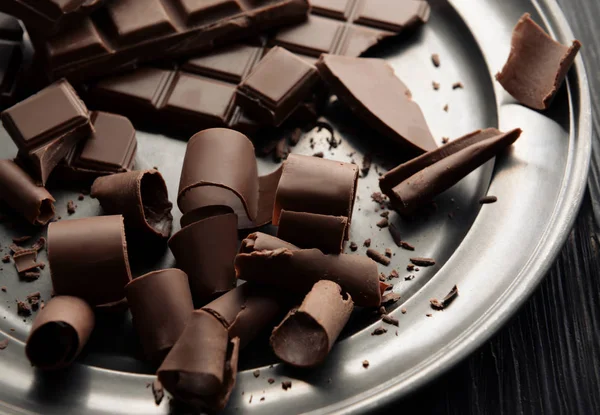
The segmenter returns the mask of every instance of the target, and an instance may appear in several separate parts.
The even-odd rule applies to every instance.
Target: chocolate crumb
[[[430,299],[430,304],[433,309],[438,310],[443,310],[444,308],[443,304],[438,300],[434,298],[435,299]]]
[[[383,228],[388,227],[389,223],[388,219],[384,217],[376,224],[379,228]]]
[[[386,266],[390,264],[390,258],[389,258],[377,251],[371,248],[369,248],[366,253],[368,257],[381,264]]]
[[[2,262],[5,263],[9,263],[10,261],[10,256],[8,255],[6,255],[2,257]]]
[[[447,103],[443,108],[444,111],[447,112],[449,111],[449,106]]]
[[[385,256],[389,258],[393,257],[392,256],[392,250],[390,248],[386,248],[385,251]]]
[[[426,317],[432,317],[432,314],[428,313],[427,312]]]
[[[257,369],[253,371],[253,374],[255,378],[258,378],[260,375],[260,371],[261,370]]]
[[[372,155],[368,154],[366,154],[363,158],[361,172],[363,177],[367,176],[370,170],[372,163]]]
[[[69,200],[67,204],[67,211],[69,215],[71,215],[75,213],[77,207],[72,200]]]
[[[155,403],[158,407],[162,401],[164,397],[164,389],[161,383],[158,379],[157,379],[152,382],[152,392],[154,397]]]
[[[416,272],[420,271],[421,270],[417,267],[415,267],[414,270]]]
[[[322,158],[324,157],[324,153],[321,151],[319,152],[317,152],[312,155],[314,157]]]
[[[44,262],[40,262],[39,264],[39,268],[43,270],[44,269],[45,269],[46,264]]]
[[[436,90],[436,91],[440,89],[440,83],[433,81],[432,80],[432,85],[434,90]]]
[[[401,245],[402,241],[400,232],[396,226],[392,223],[391,225],[390,223],[389,228],[388,228],[394,242],[397,246],[401,247]]]
[[[414,279],[415,277],[415,276],[411,274],[412,275],[409,275],[405,277],[405,281],[409,281]]]
[[[384,273],[380,273],[379,275],[379,279],[381,282],[385,282],[387,278],[386,277]]]
[[[386,200],[384,195],[380,192],[373,192],[371,195],[372,200],[377,203],[380,204],[384,204]]]
[[[158,171],[159,170],[158,166],[154,166],[152,167],[153,169]]]
[[[5,340],[0,341],[0,350],[2,350],[6,349],[9,343],[9,339],[3,339]]]
[[[358,250],[358,246],[355,242],[351,242],[350,245],[350,250],[354,252]]]
[[[412,251],[416,250],[414,249],[416,248],[409,243],[401,240],[400,247],[406,250]]]
[[[442,143],[445,144],[446,144],[450,141],[448,137],[443,137],[442,139]]]
[[[463,89],[464,87],[464,85],[460,82],[455,82],[452,86],[453,90],[459,89]]]
[[[480,199],[479,202],[481,204],[489,204],[497,202],[497,200],[498,200],[496,196],[488,195],[490,196],[485,196]]]
[[[269,384],[273,384],[275,381],[275,379],[273,378],[268,378],[268,382]]]
[[[413,264],[409,264],[406,269],[408,270],[406,271],[413,271],[415,267],[414,266]]]
[[[384,218],[389,218],[390,211],[389,213],[389,211],[385,211],[381,213],[380,212],[380,216]]]
[[[38,271],[29,271],[21,273],[18,275],[23,279],[27,281],[34,281],[38,279],[41,275],[42,274]]]
[[[432,308],[436,310],[443,310],[449,306],[454,300],[458,295],[458,289],[456,284],[444,298],[442,301],[440,301],[436,299],[431,299],[430,302]]]
[[[439,54],[435,53],[431,55],[431,59],[434,66],[436,67],[440,67],[441,63],[440,59]]]
[[[302,130],[298,127],[294,129],[290,135],[289,140],[291,146],[296,146],[300,140],[302,136]]]
[[[381,335],[387,333],[387,329],[386,329],[383,327],[378,327],[370,334],[373,335]]]
[[[290,381],[282,381],[282,388],[285,390],[287,390],[291,388],[292,386],[292,382]]]
[[[397,302],[401,297],[399,294],[395,293],[392,292],[392,293],[387,294],[382,297],[382,301],[381,304],[388,305]]]
[[[371,239],[369,239],[371,238],[367,239],[363,242],[363,246],[368,247],[372,246],[371,245]]]
[[[253,395],[251,395],[249,399],[249,404],[251,404],[252,403]]]
[[[407,310],[406,308],[402,308],[401,310],[402,314],[406,314]]]
[[[12,241],[17,244],[19,244],[27,241],[31,239],[33,237],[29,236],[20,236],[22,237],[18,237],[12,238]]]
[[[362,365],[365,369],[369,367],[369,362],[368,360],[364,360],[362,363]]]
[[[392,325],[399,326],[399,321],[395,318],[389,315],[385,315],[381,318],[384,323]]]
[[[265,397],[261,397],[260,401],[263,402],[261,401],[265,401]]]
[[[78,200],[81,201],[83,201],[85,197],[81,192],[78,196]]]
[[[288,159],[287,158],[289,154],[289,149],[285,138],[282,138],[277,142],[273,156],[275,162],[279,162],[283,160]]]
[[[396,270],[392,270],[389,276],[389,279],[398,278],[399,278],[399,274]]]
[[[6,286],[2,286],[1,288],[0,286],[0,290],[3,292],[7,292],[7,288]]]
[[[436,264],[435,260],[431,258],[415,257],[411,258],[410,259],[410,260],[414,265],[426,267],[432,266]]]
[[[19,315],[24,316],[30,316],[31,314],[31,307],[26,303],[22,301],[18,300],[17,301],[17,311]]]

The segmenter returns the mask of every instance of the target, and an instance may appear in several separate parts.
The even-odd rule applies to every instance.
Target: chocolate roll
[[[203,310],[196,310],[192,314],[181,336],[167,356],[157,372],[158,378],[165,388],[177,399],[204,410],[211,411],[219,411],[225,407],[235,384],[239,350],[239,338],[230,339],[226,327],[212,315]]]
[[[135,279],[125,286],[125,291],[132,315],[134,324],[142,344],[146,357],[153,361],[161,361],[171,349],[181,334],[194,309],[187,276],[184,272],[178,269],[166,269],[149,273]]]
[[[70,295],[82,298],[93,306],[113,306],[125,299],[125,285],[131,281],[131,274],[129,265],[123,219],[122,215],[114,215],[62,221],[51,223],[48,229],[48,257],[54,291],[57,295]]]
[[[229,210],[225,210],[224,213],[211,216],[204,216],[200,215],[170,238],[168,244],[177,262],[178,267],[187,273],[193,297],[199,301],[205,303],[230,290],[235,287],[235,273],[233,263],[237,250],[237,226],[238,220],[236,215]]]
[[[470,173],[497,155],[517,140],[521,134],[521,129],[516,129],[506,133],[501,133],[494,129],[489,129],[481,131],[477,131],[421,156],[399,166],[385,174],[380,180],[380,188],[389,198],[395,209],[405,214],[410,214],[421,205],[430,201],[436,196],[454,185]]]
[[[149,233],[162,238],[168,238],[171,232],[173,218],[171,214],[172,204],[168,199],[167,187],[161,174],[155,170],[147,170],[122,173],[98,178],[94,182],[91,189],[91,196],[98,199],[106,214],[123,214],[126,227]]]
[[[52,196],[45,188],[36,186],[33,180],[27,173],[11,160],[0,160],[0,198],[16,211],[23,215],[26,220],[35,225],[45,225],[55,216],[54,204],[55,200]]]
[[[282,295],[277,295],[266,287],[257,286],[250,283],[244,283],[201,308],[214,316],[227,328],[230,338],[238,337],[240,342],[240,349],[244,348],[251,341],[279,314],[285,301]]]
[[[95,324],[95,317],[92,308],[82,299],[69,296],[57,296],[50,300],[34,319],[30,333],[25,346],[26,355],[33,366],[46,370],[53,370],[62,368],[71,364],[79,354],[87,342]]]
[[[334,282],[323,280],[317,282],[306,296],[300,308],[291,310],[281,323],[273,330],[270,340],[274,353],[285,363],[298,367],[312,367],[322,363],[330,351],[337,338],[348,321],[354,307],[352,299],[347,293],[343,293],[341,287]]]
[[[332,216],[301,212],[295,212],[282,210],[280,216],[277,236],[282,239],[291,243],[301,248],[316,248],[327,254],[338,254],[342,252],[344,239],[347,232],[348,222],[348,218],[343,216]]]
[[[563,45],[555,41],[538,25],[531,18],[530,14],[526,13],[520,19],[513,31],[510,53],[508,59],[501,72],[497,73],[496,78],[504,88],[508,92],[522,104],[537,110],[544,110],[549,107],[556,93],[562,84],[582,45],[578,40],[574,40],[570,46]]]
[[[255,232],[242,242],[242,249],[235,259],[235,268],[237,277],[247,281],[276,287],[292,293],[307,294],[317,281],[324,279],[336,282],[351,295],[357,306],[374,307],[381,304],[381,295],[387,286],[380,285],[379,277],[376,263],[367,257],[360,255],[326,255],[317,249],[306,249],[290,248],[286,242],[282,241],[280,248],[257,250],[262,245],[273,245],[277,238],[267,237],[267,242],[263,243],[261,239],[265,238],[265,234]]]

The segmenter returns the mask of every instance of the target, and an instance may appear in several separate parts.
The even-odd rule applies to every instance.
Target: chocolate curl
[[[301,248],[316,248],[327,254],[338,254],[342,252],[344,239],[347,231],[348,223],[348,218],[343,216],[333,216],[283,210],[281,212],[277,236]]]
[[[46,370],[54,370],[66,367],[72,363],[79,354],[87,342],[95,324],[94,312],[84,300],[75,297],[65,296],[57,296],[50,300],[34,319],[30,333],[26,343],[25,350],[27,357],[33,366]]]
[[[51,223],[48,229],[48,256],[54,292],[58,295],[70,295],[79,297],[85,300],[93,306],[111,307],[117,305],[123,301],[125,296],[124,286],[131,281],[131,275],[128,258],[123,219],[122,215],[114,215],[62,221]]]
[[[43,187],[38,187],[27,173],[11,160],[0,160],[0,198],[15,210],[21,214],[30,223],[36,225],[45,225],[55,216],[54,204],[55,200],[49,192]]]
[[[166,269],[146,274],[133,280],[125,287],[125,291],[132,315],[134,325],[137,331],[147,358],[153,361],[161,361],[170,350],[182,333],[186,324],[194,309],[187,276],[184,272],[178,269]]]
[[[244,283],[201,308],[214,316],[227,328],[230,338],[238,337],[240,341],[240,349],[242,349],[258,335],[279,313],[282,307],[282,295],[277,295],[266,287],[257,286],[249,283]]]
[[[511,51],[507,61],[501,72],[496,75],[496,79],[504,88],[508,92],[522,104],[537,110],[546,110],[550,105],[556,93],[562,84],[582,45],[578,40],[574,40],[571,46],[565,46],[555,41],[538,25],[531,18],[530,13],[525,13],[514,28],[511,44]]]
[[[522,130],[516,129],[509,132],[496,134],[497,130],[493,129],[477,131],[401,165],[390,171],[380,179],[380,188],[390,199],[394,208],[405,214],[410,214],[421,205],[430,201],[436,196],[454,185],[470,173],[497,155],[507,147],[513,144],[520,136]]]
[[[157,373],[159,380],[163,385],[175,398],[201,409],[212,411],[222,410],[226,405],[232,390],[235,384],[239,350],[239,338],[229,339],[228,332],[221,322],[209,313],[203,310],[196,310],[192,314],[181,336],[164,360]]]
[[[305,298],[301,306],[297,309],[293,309],[273,331],[270,340],[274,353],[285,363],[298,367],[313,367],[322,363],[327,356],[336,340],[349,319],[354,307],[352,299],[348,294],[342,292],[342,288],[334,282],[323,280],[317,282]]]
[[[148,170],[144,171],[134,171],[101,177],[95,180],[91,189],[91,196],[98,199],[106,214],[123,214],[127,227],[144,231],[162,238],[168,238],[171,232],[173,218],[171,214],[172,204],[168,199],[167,187],[161,174],[155,170]]]
[[[250,282],[268,285],[299,294],[307,294],[317,281],[324,279],[336,282],[348,292],[358,306],[379,306],[381,302],[381,290],[377,267],[376,263],[367,257],[360,255],[326,255],[317,249],[298,249],[282,240],[279,248],[264,250],[257,250],[260,246],[269,245],[273,248],[277,239],[261,233],[254,233],[242,242],[242,248],[235,260],[236,277]],[[260,240],[266,238],[266,243]]]

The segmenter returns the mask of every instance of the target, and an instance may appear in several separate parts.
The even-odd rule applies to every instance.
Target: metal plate
[[[591,112],[585,71],[580,57],[549,111],[542,114],[520,106],[492,79],[508,56],[512,28],[523,13],[528,12],[559,41],[567,44],[574,38],[554,0],[431,0],[433,11],[430,23],[411,37],[397,40],[375,52],[388,60],[411,89],[415,100],[420,103],[436,138],[459,136],[477,128],[496,126],[503,130],[521,126],[525,133],[508,154],[482,167],[436,200],[439,209],[428,218],[407,222],[392,214],[391,219],[402,230],[404,238],[416,246],[416,255],[436,258],[438,265],[418,271],[412,281],[403,281],[410,253],[394,247],[388,232],[374,226],[380,215],[369,195],[378,188],[375,168],[359,184],[359,198],[354,214],[350,239],[360,244],[369,237],[378,250],[393,247],[395,254],[391,265],[380,269],[387,274],[393,267],[401,273],[393,289],[403,296],[391,313],[401,321],[397,331],[392,325],[384,336],[370,336],[379,323],[369,311],[359,309],[323,367],[310,371],[296,371],[276,363],[263,337],[242,353],[242,369],[226,413],[365,413],[406,394],[451,367],[488,339],[523,303],[547,272],[572,226],[584,192],[591,149]],[[20,282],[11,264],[0,264],[0,285],[8,286],[8,293],[0,293],[0,338],[9,337],[9,347],[0,352],[0,413],[35,414],[162,414],[172,410],[167,399],[157,408],[147,387],[154,369],[138,360],[139,350],[128,317],[101,321],[80,362],[62,373],[46,374],[30,368],[22,350],[32,319],[17,317],[14,300],[39,289],[47,300],[51,289],[48,268],[36,283]],[[294,151],[305,154],[323,150],[327,158],[361,163],[363,154],[374,152],[379,171],[402,160],[402,156],[375,134],[356,122],[342,105],[332,103],[325,116],[335,126],[342,145],[329,151],[326,131],[309,131]],[[174,201],[186,142],[154,134],[139,132],[138,168],[158,167],[167,180]],[[150,257],[133,249],[132,264],[136,276],[150,269],[174,265],[170,253]],[[428,299],[444,296],[455,283],[461,294],[447,311],[431,311]],[[0,246],[6,247],[13,236],[32,234],[30,228],[0,224]],[[56,191],[58,214],[67,219],[66,201],[77,198],[77,191]],[[95,201],[85,198],[72,218],[101,214]],[[0,135],[0,156],[13,157],[15,149],[4,131]],[[498,196],[498,202],[481,208],[477,200],[486,193]],[[439,53],[443,64],[437,70],[430,62],[431,53]],[[264,172],[275,168],[273,164],[261,159],[260,168]],[[279,382],[292,379],[293,387],[284,392]],[[452,91],[451,84],[460,80],[466,88]],[[441,82],[441,91],[433,91],[431,81]],[[315,149],[309,147],[309,137],[315,137]],[[254,378],[252,370],[260,368],[260,377]],[[367,370],[361,365],[364,359],[371,363]],[[266,380],[272,376],[277,382],[271,385]]]

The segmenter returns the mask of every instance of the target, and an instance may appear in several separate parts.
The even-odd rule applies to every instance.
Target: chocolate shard
[[[376,250],[372,248],[368,248],[366,252],[367,256],[373,260],[381,264],[386,266],[390,264],[391,261],[390,258]]]
[[[168,199],[168,193],[166,184],[161,174],[155,170],[147,170],[145,171],[135,171],[102,177],[95,180],[91,189],[91,197],[98,199],[105,213],[110,214],[120,214],[124,215],[125,225],[129,228],[139,230],[163,238],[169,237],[171,232],[173,218],[171,212],[172,204]]]
[[[22,273],[33,270],[43,265],[37,261],[37,250],[33,249],[26,249],[14,253],[13,257],[14,263],[18,273]]]
[[[555,41],[538,25],[531,18],[530,14],[526,13],[520,19],[513,31],[510,54],[506,63],[501,72],[497,73],[496,78],[504,88],[508,92],[522,104],[537,110],[546,110],[563,82],[582,45],[578,40],[574,40],[570,46],[563,45]]]
[[[54,370],[66,367],[72,363],[79,354],[87,342],[95,324],[94,312],[84,300],[75,297],[65,296],[56,296],[44,306],[34,320],[25,348],[26,355],[32,365],[44,370]]]
[[[240,252],[235,259],[236,277],[250,282],[263,284],[300,294],[307,294],[317,281],[324,279],[336,282],[351,295],[357,306],[379,306],[381,302],[381,288],[376,263],[366,257],[358,255],[326,255],[317,249],[300,249],[288,243],[277,238],[260,233],[254,233],[244,240]]]
[[[282,210],[280,216],[277,237],[289,242],[301,248],[316,248],[327,254],[338,254],[342,252],[344,239],[347,232],[348,222],[348,218],[343,216],[334,216],[292,211]]]
[[[353,112],[357,116],[382,135],[402,145],[412,152],[421,153],[436,149],[437,145],[430,131],[424,116],[418,104],[411,99],[410,92],[401,80],[397,78],[392,67],[384,59],[364,58],[355,58],[343,56],[323,55],[316,64],[320,74],[331,89]],[[365,82],[365,79],[374,79],[378,82]]]
[[[57,295],[70,295],[79,297],[85,300],[93,306],[104,308],[108,308],[119,305],[125,298],[124,286],[131,281],[131,275],[128,258],[123,219],[120,215],[68,220],[51,223],[48,229],[48,257],[54,291]]]
[[[242,2],[233,0],[220,0],[205,2],[146,0],[119,0],[107,3],[102,9],[90,16],[79,19],[77,24],[50,37],[45,37],[32,34],[32,41],[43,62],[48,76],[54,79],[65,76],[74,82],[95,77],[153,60],[171,58],[211,49],[215,46],[232,42],[278,26],[299,22],[305,19],[309,6],[308,0],[283,0]]]
[[[146,274],[133,280],[125,286],[125,292],[132,313],[133,323],[141,341],[146,356],[150,361],[160,362],[170,350],[182,333],[186,324],[194,309],[187,276],[184,272],[178,269],[165,269]]]
[[[33,180],[27,173],[11,160],[0,160],[0,198],[17,212],[18,212],[29,222],[35,225],[46,225],[54,216],[55,211],[54,204],[55,200],[52,196],[45,188],[36,186]]]
[[[422,155],[403,164],[391,170],[381,177],[379,184],[381,189],[389,198],[395,209],[405,214],[409,214],[422,205],[431,201],[434,197],[453,186],[470,173],[514,143],[521,135],[521,129],[515,129],[507,133],[503,133],[493,129],[479,130],[455,140],[435,150]]]
[[[282,48],[276,46],[269,51],[237,88],[236,99],[241,108],[251,117],[266,125],[279,126],[312,95],[313,88],[319,80],[319,76],[315,67],[301,58]]]
[[[313,367],[322,363],[330,352],[337,338],[348,321],[354,307],[352,299],[339,285],[331,281],[323,280],[317,282],[306,296],[300,307],[289,312],[282,322],[273,330],[270,340],[273,350],[277,357],[286,363],[298,367]]]
[[[249,343],[278,316],[282,308],[287,302],[284,296],[275,292],[267,287],[258,286],[250,283],[244,283],[201,308],[212,314],[227,328],[230,338],[239,338],[240,344],[241,350]]]
[[[93,129],[87,108],[67,81],[61,80],[1,113],[1,117],[3,125],[19,149],[19,159],[34,171],[37,179],[44,185],[54,168],[80,140],[92,133]]]
[[[175,344],[157,371],[158,379],[168,391],[177,399],[201,409],[211,411],[218,411],[223,409],[227,403],[232,390],[235,384],[239,350],[239,338],[230,339],[226,328],[212,315],[203,310],[196,310],[192,314],[181,336]]]

